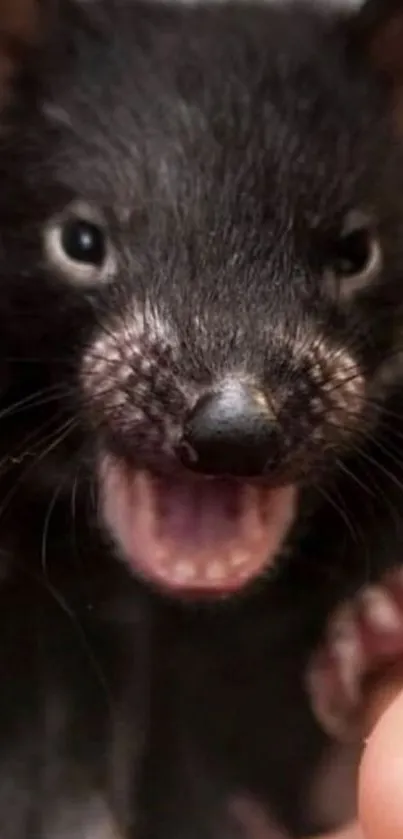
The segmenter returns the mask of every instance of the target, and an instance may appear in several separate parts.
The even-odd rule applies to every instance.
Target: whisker
[[[90,664],[106,699],[109,712],[113,714],[113,703],[112,696],[105,674],[88,641],[81,623],[65,598],[53,585],[50,581],[48,575],[43,578],[35,575],[32,575],[38,584],[42,585],[52,598],[59,606],[61,610],[69,619],[75,631]]]
[[[42,389],[38,391],[12,403],[0,411],[0,421],[15,414],[34,407],[39,407],[50,403],[60,398],[64,391],[60,385]]]
[[[368,485],[363,483],[347,465],[340,459],[336,459],[337,466],[340,471],[344,472],[347,476],[358,485],[361,490],[362,490],[371,497],[375,497],[375,493],[373,491]]]
[[[65,439],[66,439],[76,426],[76,418],[70,418],[62,427],[58,429],[56,439],[54,439],[56,432],[52,436],[52,442],[25,468],[14,483],[13,486],[6,495],[0,507],[0,518],[3,516],[7,508],[17,492],[19,488],[29,474],[38,464],[40,462]]]
[[[359,542],[358,541],[358,535],[355,530],[353,524],[349,518],[346,512],[335,500],[330,493],[326,491],[322,485],[318,487],[319,492],[323,495],[324,499],[333,507],[340,516],[347,528],[355,543]]]
[[[44,576],[47,577],[47,543],[50,523],[51,517],[58,499],[67,481],[67,477],[65,476],[58,484],[52,496],[46,511],[42,533],[41,548],[41,565]]]

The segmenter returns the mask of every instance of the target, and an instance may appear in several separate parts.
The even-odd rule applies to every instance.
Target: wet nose
[[[275,421],[264,393],[251,385],[236,381],[232,381],[202,396],[193,409],[185,425],[184,432],[179,451],[183,464],[194,471],[215,476],[257,477],[265,471],[268,460],[272,460],[276,443],[276,430]]]

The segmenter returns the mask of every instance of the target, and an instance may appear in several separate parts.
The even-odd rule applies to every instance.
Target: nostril
[[[188,468],[206,474],[251,477],[262,474],[268,459],[272,460],[273,448],[276,447],[277,430],[275,420],[263,393],[250,385],[235,381],[231,381],[200,398],[187,420],[178,453],[184,465]]]

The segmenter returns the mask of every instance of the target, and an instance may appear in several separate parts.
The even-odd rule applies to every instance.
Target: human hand
[[[368,735],[360,766],[358,788],[358,822],[339,831],[328,835],[321,839],[403,839],[403,663],[399,661],[371,685],[365,716]]]
[[[385,669],[379,677],[372,679],[366,690],[366,706],[363,711],[365,744],[358,776],[358,822],[322,836],[310,837],[310,839],[403,839],[403,660]],[[282,829],[278,827],[258,805],[249,798],[237,797],[231,802],[231,809],[248,839],[289,839]]]

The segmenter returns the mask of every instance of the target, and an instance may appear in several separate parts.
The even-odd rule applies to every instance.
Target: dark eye
[[[379,238],[373,226],[363,214],[357,213],[351,213],[346,219],[345,223],[338,237],[331,246],[331,254],[328,266],[328,271],[339,284],[341,292],[352,292],[361,288],[372,281],[380,272],[382,264],[382,252]]]
[[[110,276],[114,268],[114,261],[106,228],[102,220],[95,209],[81,202],[76,202],[63,213],[49,222],[45,229],[44,243],[47,259],[54,269],[61,273],[71,282],[83,284],[102,281]]]
[[[352,275],[359,274],[367,268],[371,252],[371,237],[369,231],[362,229],[347,233],[341,236],[337,244],[335,255],[334,268],[337,274],[348,277]]]
[[[106,256],[106,246],[105,235],[102,229],[94,223],[78,218],[68,220],[63,224],[61,232],[61,245],[67,256],[72,260],[101,268]]]

